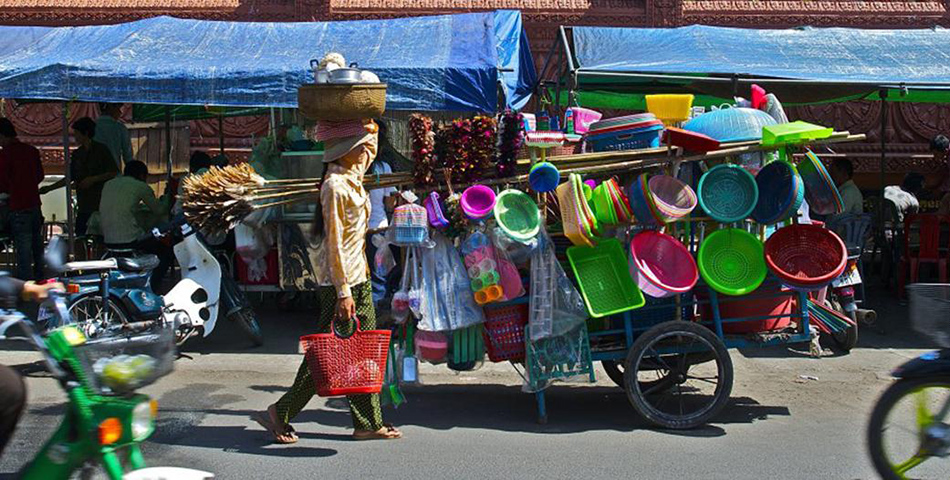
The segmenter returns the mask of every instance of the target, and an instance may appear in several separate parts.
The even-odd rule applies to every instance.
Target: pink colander
[[[694,287],[699,277],[696,262],[685,246],[672,236],[654,231],[643,231],[634,236],[630,247],[631,261],[631,273],[643,293],[655,298],[664,298],[679,293],[685,293]]]

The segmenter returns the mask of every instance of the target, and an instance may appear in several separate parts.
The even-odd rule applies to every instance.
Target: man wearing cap
[[[363,177],[377,154],[378,126],[370,121],[323,122],[317,128],[316,140],[325,142],[324,161],[327,165],[320,192],[320,204],[316,211],[313,227],[314,233],[319,239],[315,265],[319,303],[317,332],[330,333],[335,321],[341,333],[349,333],[356,326],[348,320],[358,319],[361,330],[371,330],[377,326],[365,246],[371,207],[369,196],[363,185]],[[264,412],[255,414],[252,418],[273,434],[277,443],[295,443],[298,439],[289,421],[297,415],[315,394],[315,387],[308,365],[304,359],[290,390]],[[353,437],[358,440],[401,438],[402,433],[394,427],[383,423],[379,394],[348,395],[354,430]]]

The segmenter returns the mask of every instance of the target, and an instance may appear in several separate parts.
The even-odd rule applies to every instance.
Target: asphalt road
[[[293,446],[273,445],[263,430],[247,418],[276,399],[290,383],[302,356],[296,354],[296,336],[307,332],[307,315],[263,314],[268,345],[249,351],[226,322],[208,338],[190,344],[195,358],[178,360],[176,372],[143,391],[158,399],[160,410],[157,432],[143,448],[148,464],[183,466],[208,470],[225,479],[376,478],[397,479],[444,478],[548,478],[857,479],[874,478],[864,445],[865,425],[874,401],[890,381],[888,371],[929,346],[904,332],[899,314],[890,315],[887,335],[864,331],[860,348],[847,355],[812,359],[802,351],[779,348],[731,352],[735,368],[735,384],[730,405],[712,425],[683,433],[652,430],[634,413],[624,394],[600,370],[597,384],[561,384],[548,390],[549,424],[537,425],[534,397],[520,392],[520,377],[505,364],[489,365],[475,372],[456,374],[436,365],[422,369],[423,386],[410,388],[407,405],[383,411],[387,419],[404,429],[405,438],[397,441],[351,442],[346,402],[315,398],[294,423],[302,440]],[[0,478],[10,478],[35,453],[61,417],[64,396],[53,381],[41,372],[34,353],[19,351],[0,351],[0,364],[16,365],[29,375],[30,407],[0,464]],[[950,470],[937,471],[934,478],[948,478]],[[950,469],[950,462],[935,465]]]

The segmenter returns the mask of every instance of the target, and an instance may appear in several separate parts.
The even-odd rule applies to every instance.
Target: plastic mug
[[[487,287],[488,286],[498,284],[500,279],[498,272],[494,270],[491,270],[484,273],[479,277],[483,285]]]
[[[497,269],[497,263],[491,258],[484,258],[478,263],[479,269],[483,272],[488,272],[493,271]]]
[[[492,285],[488,287],[480,290],[475,293],[475,299],[477,304],[482,305],[499,300],[503,295],[503,289],[498,285]]]
[[[480,265],[474,265],[469,268],[467,272],[470,279],[477,279],[481,276],[482,272]]]

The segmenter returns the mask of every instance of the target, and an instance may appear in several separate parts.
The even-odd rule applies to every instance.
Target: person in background
[[[183,192],[183,187],[185,179],[194,175],[199,175],[207,171],[212,163],[212,159],[206,152],[197,150],[192,153],[189,162],[189,173],[183,177],[179,179],[175,203],[171,211],[172,215],[177,215],[182,213],[182,205],[181,200]]]
[[[219,168],[223,168],[229,166],[229,160],[227,156],[223,153],[217,155],[210,159],[210,165],[215,166]]]
[[[940,166],[941,175],[936,185],[929,185],[928,188],[932,186],[938,195],[933,196],[933,199],[940,198],[937,215],[950,215],[950,139],[944,135],[937,135],[931,141],[930,146],[930,150],[934,157],[934,159]]]
[[[396,272],[399,268],[393,268],[389,275],[384,277],[378,274],[373,266],[377,249],[372,240],[373,235],[385,235],[385,230],[389,225],[389,218],[395,207],[397,189],[392,187],[369,190],[371,205],[369,224],[369,236],[366,247],[368,260],[371,266],[372,294],[374,303],[379,307],[385,305],[385,299],[396,286],[392,280],[397,276]],[[385,123],[377,120],[379,127],[379,136],[380,154],[372,164],[366,175],[371,178],[377,175],[393,173],[387,149],[382,145],[389,145],[387,134],[388,130]]]
[[[27,400],[26,386],[21,377],[15,370],[0,364],[0,456],[11,438]],[[63,284],[55,282],[40,285],[30,281],[25,281],[11,277],[4,272],[0,272],[0,307],[15,306],[17,300],[40,302],[47,298],[50,290],[55,289],[64,290]]]
[[[914,214],[918,212],[920,207],[918,197],[924,186],[924,176],[918,173],[911,172],[906,175],[900,186],[893,185],[885,187],[884,194],[884,198],[890,205],[892,209],[892,219],[898,224],[902,224],[906,215]]]
[[[105,144],[95,140],[96,124],[90,117],[84,117],[79,119],[72,124],[72,134],[80,146],[71,154],[71,170],[72,180],[76,189],[77,209],[75,224],[75,234],[82,235],[87,234],[87,227],[90,218],[99,208],[102,190],[105,182],[117,176],[119,172],[111,152]],[[40,189],[41,195],[65,186],[66,182],[65,178],[55,183]]]
[[[155,254],[160,260],[159,266],[153,271],[152,278],[154,286],[160,284],[174,259],[172,248],[147,233],[154,225],[142,225],[137,214],[143,205],[155,217],[162,218],[169,210],[167,196],[163,196],[162,200],[157,199],[151,187],[147,184],[148,170],[146,165],[138,160],[126,163],[124,174],[106,182],[102,192],[100,211],[102,230],[105,244],[108,248],[121,249],[132,249],[145,253]]]
[[[832,164],[830,174],[837,187],[843,202],[843,211],[838,215],[853,214],[859,214],[863,213],[863,195],[860,190],[853,181],[854,168],[852,162],[845,158],[836,158]],[[833,220],[837,215],[828,219]]]
[[[44,220],[42,215],[39,191],[39,184],[45,177],[38,149],[19,140],[14,126],[8,118],[0,118],[0,175],[0,193],[6,193],[12,233],[16,250],[17,276],[22,279],[38,279],[42,277],[43,269],[43,247],[42,228]]]
[[[123,165],[135,160],[132,151],[129,131],[125,125],[120,121],[122,104],[101,104],[100,109],[101,113],[96,124],[96,131],[95,140],[107,146],[110,151],[115,162],[118,170],[121,170]]]

